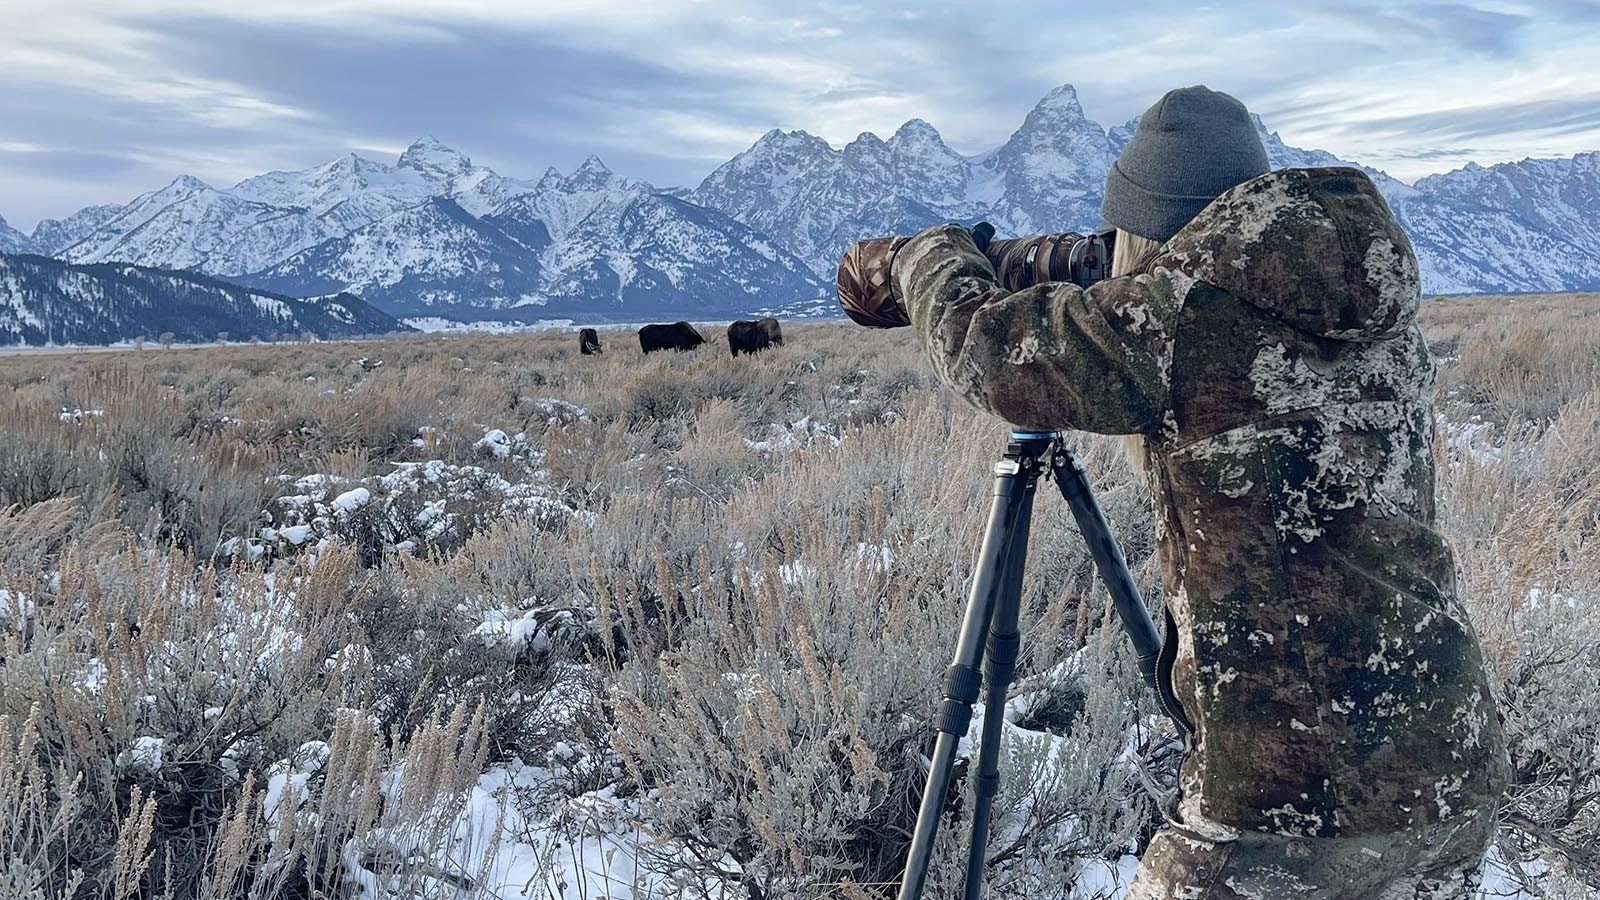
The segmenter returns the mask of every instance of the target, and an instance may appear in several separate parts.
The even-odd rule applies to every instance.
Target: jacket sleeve
[[[1157,433],[1168,418],[1168,374],[1172,353],[1172,330],[1188,277],[1166,270],[1102,281],[1086,291],[1073,283],[1051,282],[1010,293],[998,284],[993,268],[963,227],[943,224],[919,233],[897,252],[891,273],[912,323],[937,374],[952,389],[982,409],[1021,427],[1050,430],[1074,429],[1110,434]]]

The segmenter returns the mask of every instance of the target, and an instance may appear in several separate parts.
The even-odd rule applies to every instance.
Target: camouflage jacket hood
[[[1419,271],[1409,241],[1371,181],[1355,170],[1287,169],[1246,182],[1219,198],[1165,244],[1154,264],[1176,269],[1209,283],[1303,331],[1333,339],[1367,341],[1395,337],[1414,323],[1420,298]]]
[[[1475,634],[1455,596],[1452,554],[1434,526],[1432,364],[1415,319],[1419,290],[1413,250],[1371,180],[1357,169],[1280,170],[1241,184],[1218,198],[1167,243],[1137,275],[1103,281],[1088,289],[1056,282],[1007,293],[963,228],[942,225],[917,235],[897,253],[891,274],[936,373],[968,401],[1021,427],[1142,435],[1169,611],[1179,635],[1170,679],[1196,740],[1183,768],[1181,816],[1191,822],[1310,836],[1392,832],[1467,817],[1494,801],[1507,777],[1502,739]]]

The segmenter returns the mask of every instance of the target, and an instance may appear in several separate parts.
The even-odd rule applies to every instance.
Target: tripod
[[[953,771],[958,743],[968,730],[980,686],[987,682],[986,708],[976,770],[973,828],[965,880],[965,900],[979,900],[992,804],[999,785],[998,762],[1007,691],[1013,676],[1020,646],[1019,619],[1021,590],[1034,496],[1040,477],[1053,477],[1066,500],[1134,646],[1144,680],[1159,691],[1156,673],[1162,641],[1093,494],[1081,462],[1062,443],[1058,432],[1013,431],[1002,460],[994,466],[995,482],[991,510],[953,660],[946,673],[944,698],[936,718],[937,736],[898,900],[921,900],[934,839]]]

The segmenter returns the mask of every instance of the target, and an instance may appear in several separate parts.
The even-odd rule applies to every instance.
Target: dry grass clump
[[[1512,297],[1469,296],[1432,299],[1423,305],[1422,320],[1431,347],[1443,363],[1439,385],[1441,399],[1470,405],[1473,411],[1502,426],[1546,425],[1566,404],[1600,384],[1600,317],[1595,316],[1600,294],[1537,294]]]
[[[573,335],[551,334],[117,353],[11,355],[0,365],[0,894],[34,897],[518,896],[880,897],[892,892],[914,812],[942,671],[948,660],[1005,427],[957,403],[934,382],[909,335],[824,324],[785,326],[788,346],[737,360],[718,347],[644,357],[617,331],[602,357],[579,357]],[[1600,318],[1588,297],[1429,300],[1423,322],[1442,364],[1439,462],[1442,523],[1458,553],[1461,592],[1486,645],[1511,734],[1518,781],[1506,806],[1502,856],[1545,890],[1600,881],[1600,693],[1592,689],[1600,661],[1600,497],[1589,477],[1600,458]],[[1137,850],[1157,821],[1150,796],[1173,762],[1064,504],[1046,489],[1036,506],[1015,725],[1007,744],[990,881],[992,897],[1068,896],[1090,868]],[[1091,438],[1079,447],[1142,585],[1158,604],[1149,507],[1113,440]],[[499,793],[504,822],[479,822],[488,773],[538,771],[538,785]],[[954,890],[957,840],[943,840],[931,891]],[[951,832],[970,827],[957,801]],[[523,867],[494,858],[502,842]]]

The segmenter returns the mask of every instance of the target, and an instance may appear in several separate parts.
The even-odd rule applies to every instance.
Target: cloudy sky
[[[567,171],[593,152],[616,170],[663,185],[692,184],[772,127],[808,130],[840,145],[864,130],[887,135],[908,117],[926,118],[962,153],[979,153],[1001,143],[1038,99],[1057,84],[1074,83],[1089,117],[1107,126],[1124,122],[1171,87],[1200,82],[1240,97],[1293,145],[1326,149],[1409,179],[1463,165],[1600,149],[1600,0],[1478,0],[1460,3],[1377,0],[1072,3],[1015,2],[890,4],[788,0],[0,0],[0,214],[23,230],[91,203],[126,200],[186,172],[221,186],[269,169],[306,167],[350,151],[390,158],[421,134],[431,134],[506,174],[535,177],[549,164]]]

